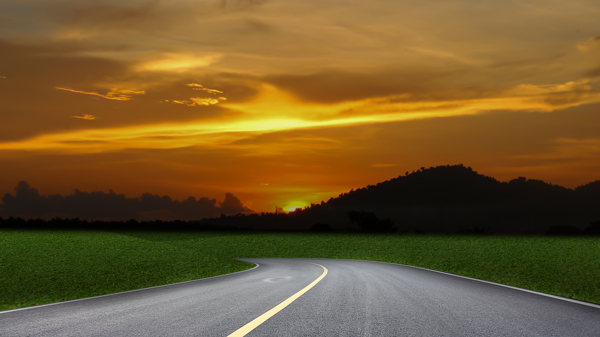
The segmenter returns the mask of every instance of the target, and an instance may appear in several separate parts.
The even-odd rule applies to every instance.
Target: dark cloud
[[[367,73],[355,73],[336,71],[327,71],[305,75],[287,75],[267,77],[265,81],[291,93],[304,101],[324,103],[332,103],[398,95],[405,95],[404,101],[430,101],[490,97],[499,94],[503,89],[492,85],[484,86],[473,82],[468,85],[453,83],[454,79],[465,75],[463,71],[444,71],[436,72],[424,70],[419,72],[413,72],[389,70]]]
[[[226,193],[225,200],[219,203],[221,209],[224,214],[233,214],[249,212],[251,211],[246,207],[243,204],[237,197],[230,193]]]
[[[147,3],[138,5],[132,5],[126,2],[121,2],[119,5],[96,2],[80,5],[73,8],[63,8],[57,7],[50,19],[54,21],[65,30],[64,35],[79,38],[84,38],[95,35],[115,33],[121,33],[125,31],[136,32],[142,31],[149,32],[156,32],[163,31],[177,21],[172,18],[176,15],[179,15],[179,20],[183,19],[185,12],[175,11],[159,6],[159,1],[152,1]]]
[[[571,91],[573,92],[556,93],[552,93],[548,94],[544,101],[545,102],[553,106],[562,106],[577,103],[582,101],[582,99],[586,97],[588,91]]]
[[[253,20],[248,19],[250,20],[246,20],[246,25],[247,23],[250,32],[265,33],[269,33],[274,31],[273,27],[263,21],[257,20],[251,19]]]
[[[543,100],[547,103],[554,106],[559,106],[577,103],[579,102],[588,95],[591,89],[589,85],[581,83],[574,82],[570,82],[562,86],[563,91],[559,92],[555,92],[547,94],[547,97]]]
[[[162,196],[145,193],[139,198],[128,198],[123,194],[117,194],[110,189],[108,193],[100,192],[82,192],[76,189],[74,194],[66,196],[56,195],[41,196],[36,188],[32,188],[26,181],[20,181],[15,189],[15,195],[8,193],[2,198],[3,203],[0,207],[0,214],[4,216],[37,217],[48,218],[55,217],[103,220],[125,220],[130,219],[153,220],[157,219],[168,220],[178,219],[182,220],[199,219],[218,216],[222,214],[229,215],[252,212],[249,208],[245,207],[239,199],[230,193],[226,193],[225,200],[217,205],[216,199],[187,197],[184,201],[173,200],[168,196]]]
[[[104,59],[92,57],[67,57],[77,53],[90,51],[90,49],[77,42],[59,42],[50,44],[44,43],[33,45],[17,44],[0,40],[0,71],[3,75],[19,81],[38,80],[29,82],[30,87],[46,85],[47,81],[39,81],[39,79],[52,80],[58,87],[60,83],[77,81],[86,83],[90,80],[106,80],[126,71],[128,65]]]
[[[53,198],[46,198],[39,195],[38,190],[29,186],[27,182],[21,180],[15,189],[15,196],[7,193],[2,200],[4,202],[3,209],[15,214],[26,214],[35,216],[39,216],[48,212],[49,208],[48,202]]]
[[[395,76],[391,74],[358,74],[330,71],[306,75],[285,75],[267,78],[266,81],[275,85],[293,94],[302,100],[307,101],[326,103],[333,103],[343,101],[351,101],[374,97],[379,97],[397,94],[403,94],[408,93],[413,94],[417,93],[421,94],[426,90],[422,83],[428,81],[427,76],[415,77],[409,76]]]
[[[161,35],[166,32],[188,24],[192,25],[200,18],[212,18],[242,11],[247,11],[268,1],[264,0],[225,0],[220,3],[216,2],[194,3],[168,2],[156,0],[140,4],[132,4],[128,2],[113,3],[105,2],[93,2],[75,5],[69,4],[65,6],[56,6],[49,19],[62,28],[62,37],[73,38],[92,38],[99,35],[111,35],[125,33],[141,34],[140,33]],[[249,22],[250,27],[257,31],[263,31],[269,27],[259,22]]]
[[[585,76],[588,77],[600,77],[600,67],[599,67],[585,73]]]
[[[269,2],[269,0],[222,0],[220,6],[223,10],[243,10]]]

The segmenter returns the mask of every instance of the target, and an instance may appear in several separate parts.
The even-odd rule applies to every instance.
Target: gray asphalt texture
[[[321,267],[306,262],[319,263],[328,269],[327,276],[294,302],[251,332],[246,336],[499,336],[600,336],[600,308],[427,270],[400,265],[363,261],[318,259],[240,259],[248,262],[260,264],[258,268],[243,272],[195,281],[12,311],[0,312],[0,336],[226,336],[267,311],[302,289],[324,273]]]

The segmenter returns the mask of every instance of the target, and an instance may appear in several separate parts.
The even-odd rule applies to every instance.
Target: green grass
[[[247,269],[253,266],[234,260],[237,257],[294,257],[372,260],[399,263],[434,269],[593,302],[600,303],[600,238],[537,237],[423,236],[341,234],[195,233],[175,233],[153,232],[121,233],[66,231],[14,231],[2,230],[0,234],[0,310],[60,301],[206,277]]]
[[[155,242],[124,235],[104,232],[88,232],[78,231],[66,232],[44,231],[0,231],[0,310],[86,297],[212,276],[247,269],[248,264],[221,257],[217,254],[208,254],[203,250],[188,249],[169,242]]]

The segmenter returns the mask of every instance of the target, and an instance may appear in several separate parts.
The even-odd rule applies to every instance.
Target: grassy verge
[[[600,240],[595,238],[432,236],[334,234],[198,233],[172,233],[150,232],[125,233],[28,231],[0,231],[0,310],[90,296],[217,275],[247,269],[249,265],[233,260],[237,257],[298,257],[372,260],[407,264],[444,271],[593,302],[600,303]]]
[[[247,264],[204,252],[164,242],[155,242],[115,233],[72,231],[68,232],[50,231],[0,231],[0,310],[54,302],[189,280],[222,274],[247,269]]]

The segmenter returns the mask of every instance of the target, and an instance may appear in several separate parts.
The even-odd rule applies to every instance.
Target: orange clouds
[[[178,148],[202,144],[215,147],[256,134],[317,128],[325,128],[405,121],[420,119],[470,115],[492,110],[519,111],[551,111],[600,101],[600,95],[594,89],[595,82],[573,82],[557,85],[520,85],[490,98],[420,101],[411,99],[383,97],[331,104],[303,102],[273,86],[264,85],[262,94],[249,102],[221,104],[226,110],[236,112],[235,118],[223,116],[216,118],[178,123],[160,123],[123,127],[84,130],[47,134],[18,142],[0,142],[0,149],[54,149],[58,151],[92,152],[131,148],[166,149]],[[211,98],[192,97],[184,100],[168,100],[164,102],[195,107],[200,106],[206,107],[225,101],[225,97]],[[272,150],[258,147],[254,150],[257,154]],[[125,95],[128,91],[122,90],[120,94]]]
[[[207,106],[216,104],[220,102],[220,101],[224,101],[227,99],[224,97],[220,97],[216,99],[212,98],[191,97],[189,100],[176,100],[168,101],[170,100],[165,100],[165,102],[170,102],[178,104],[181,104],[189,106]]]
[[[95,120],[96,118],[96,116],[88,114],[85,114],[81,115],[72,116],[70,117],[75,118],[87,120]]]
[[[594,78],[600,77],[600,36],[596,36],[591,38],[586,41],[580,42],[577,44],[577,48],[585,55],[590,59],[592,63],[596,65],[596,68],[586,71],[584,75],[589,77]]]
[[[153,71],[176,72],[183,72],[192,70],[198,68],[206,67],[210,65],[214,62],[219,59],[219,55],[200,56],[187,54],[186,53],[180,54],[168,53],[156,59],[140,62],[135,68],[138,72]]]
[[[133,99],[131,95],[141,95],[145,94],[145,91],[132,90],[116,89],[112,89],[106,94],[100,94],[96,92],[90,92],[58,87],[54,88],[57,89],[77,93],[96,96],[111,100],[127,101]]]
[[[191,84],[186,84],[187,86],[192,87],[193,90],[200,90],[205,91],[212,94],[222,93],[224,92],[214,89],[212,89],[206,88],[199,84],[193,83],[189,83]]]
[[[590,38],[586,41],[584,41],[577,43],[577,47],[581,52],[588,53],[596,53],[600,52],[600,36],[596,36],[591,38]]]
[[[206,98],[193,97],[189,99],[193,102],[191,105],[195,105],[197,106],[202,105],[209,106],[207,105],[217,104],[219,101],[223,101],[227,99],[224,97],[219,97],[218,99]]]
[[[111,181],[122,174],[136,181],[127,192],[133,195],[152,189],[139,187],[156,181],[156,193],[171,188],[194,195],[192,188],[219,193],[245,193],[244,199],[271,210],[271,203],[293,206],[292,201],[317,202],[343,190],[383,180],[416,167],[463,163],[499,178],[516,167],[528,170],[562,171],[582,164],[587,181],[599,168],[592,163],[600,122],[587,112],[600,102],[600,47],[597,28],[598,5],[588,1],[530,3],[491,1],[474,6],[467,2],[386,2],[250,1],[194,2],[181,0],[132,3],[110,0],[97,4],[66,0],[51,6],[35,1],[0,3],[0,13],[12,13],[0,32],[0,169],[19,180],[50,176],[51,169],[22,169],[51,156],[64,172],[83,172],[77,186]],[[571,120],[564,111],[576,113],[582,120]],[[76,178],[64,173],[65,182]],[[15,177],[30,171],[30,177]],[[138,178],[134,172],[147,170]]]
[[[186,100],[164,100],[164,102],[171,103],[180,104],[190,106],[207,106],[216,104],[222,101],[226,101],[227,99],[226,97],[210,98],[195,97],[191,97]],[[222,94],[223,92],[219,90],[206,88],[200,84],[194,83],[186,84],[188,87],[192,87],[193,90],[200,90],[208,92],[210,94],[218,94],[216,93]]]
[[[32,140],[27,151],[20,152],[18,148],[0,150],[0,168],[4,173],[5,191],[10,191],[20,179],[26,179],[46,193],[69,193],[74,188],[85,190],[104,190],[114,186],[127,195],[139,195],[143,192],[166,194],[179,199],[192,195],[218,196],[228,191],[239,197],[250,208],[258,211],[271,210],[273,205],[285,206],[294,201],[317,203],[350,189],[377,183],[419,168],[439,163],[469,163],[481,172],[506,181],[521,175],[571,187],[597,179],[598,161],[599,118],[596,104],[577,107],[553,113],[543,114],[502,111],[478,115],[412,120],[402,122],[258,132],[200,133],[192,137],[192,130],[200,130],[201,124],[193,125],[169,133],[159,129],[132,129],[74,133],[67,137]],[[44,175],[55,177],[54,181],[45,181]],[[36,165],[43,160],[44,166]]]
[[[191,97],[190,96],[189,100],[166,100],[163,102],[169,102],[177,104],[185,105],[190,106],[208,106],[216,104],[221,101],[225,101],[228,99],[225,97],[211,98]],[[205,91],[211,94],[222,93],[224,92],[214,89],[206,88],[199,84],[193,83],[185,84],[189,87],[192,87],[193,90],[200,90]]]

